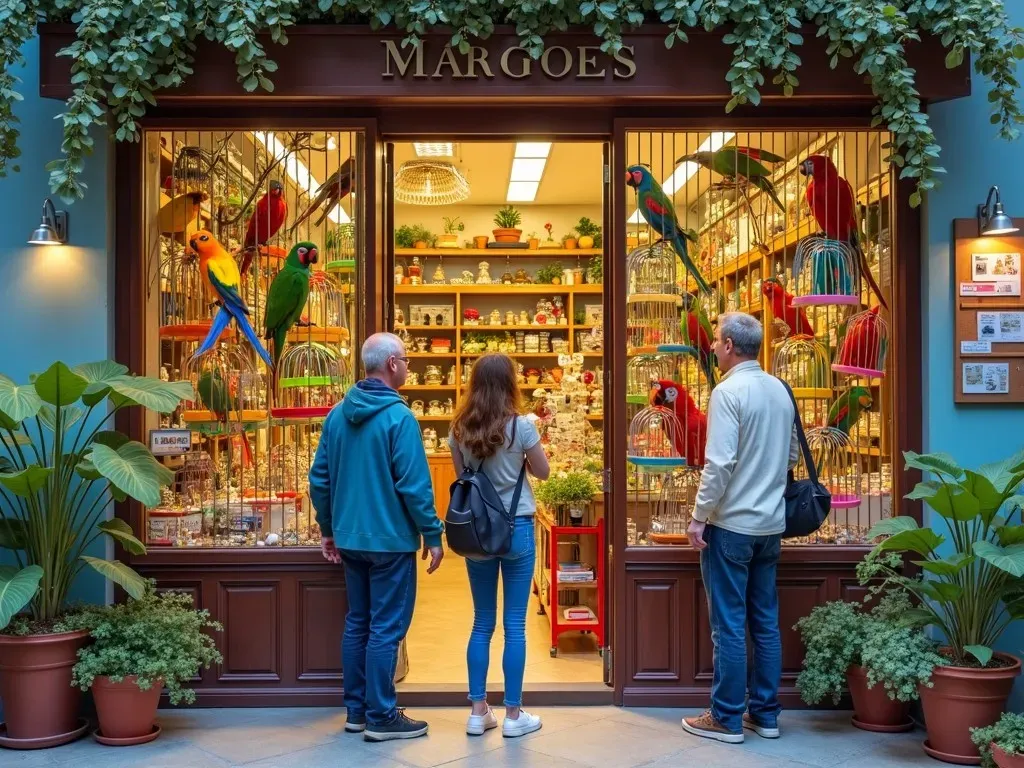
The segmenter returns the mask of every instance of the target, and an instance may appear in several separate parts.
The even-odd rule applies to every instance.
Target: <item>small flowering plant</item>
[[[548,234],[547,240],[554,243],[554,239],[552,235],[553,225],[549,222],[544,224],[544,228]]]

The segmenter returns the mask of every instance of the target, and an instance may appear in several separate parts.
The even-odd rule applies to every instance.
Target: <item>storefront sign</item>
[[[599,46],[581,45],[570,47],[555,45],[545,49],[539,60],[534,60],[522,46],[509,46],[494,57],[482,46],[472,46],[465,55],[449,45],[428,47],[422,40],[417,45],[404,47],[396,40],[382,40],[385,61],[381,76],[385,78],[444,79],[468,80],[504,78],[524,80],[539,72],[551,79],[605,79],[609,72],[614,80],[629,80],[637,74],[633,46],[623,46],[619,52],[609,55],[602,52]]]
[[[191,430],[162,429],[150,431],[150,450],[156,456],[167,456],[180,455],[190,451],[192,443],[192,434]]]

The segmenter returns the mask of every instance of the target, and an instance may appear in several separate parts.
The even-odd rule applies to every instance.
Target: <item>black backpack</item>
[[[489,479],[482,470],[482,460],[475,471],[467,462],[461,475],[450,487],[450,501],[445,519],[445,531],[450,549],[459,555],[478,559],[504,555],[511,549],[516,514],[525,476],[526,464],[525,458],[512,499],[510,511],[505,509],[500,497]],[[513,419],[511,445],[515,443],[516,419]]]
[[[806,479],[794,480],[792,470],[788,474],[788,481],[785,493],[786,529],[781,538],[789,538],[809,536],[817,531],[828,517],[831,506],[831,495],[828,489],[819,482],[815,463],[805,436],[798,404],[788,383],[780,379],[788,392],[795,409],[794,423],[808,475]]]

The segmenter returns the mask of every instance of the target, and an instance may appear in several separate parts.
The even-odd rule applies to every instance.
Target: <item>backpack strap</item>
[[[803,457],[808,473],[809,478],[816,487],[818,484],[818,476],[817,471],[804,431],[798,405],[793,392],[789,384],[780,378],[779,380],[785,388],[793,404],[795,413],[794,422]]]

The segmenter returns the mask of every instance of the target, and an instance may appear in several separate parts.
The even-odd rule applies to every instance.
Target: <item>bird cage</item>
[[[677,255],[672,246],[664,242],[659,242],[652,245],[647,245],[636,248],[630,252],[627,259],[628,291],[629,295],[638,294],[650,294],[677,295],[676,270]]]
[[[171,246],[177,252],[161,253],[160,287],[161,299],[161,326],[159,332],[161,340],[173,342],[201,342],[209,332],[215,307],[211,306],[214,297],[209,294],[200,274],[197,255],[177,246]],[[230,325],[220,337],[223,342],[236,339],[237,331]]]
[[[858,305],[860,300],[857,282],[857,266],[856,255],[852,247],[846,243],[818,236],[804,238],[797,246],[792,267],[794,286],[793,305]]]
[[[774,352],[773,361],[773,374],[789,384],[796,400],[828,400],[832,398],[831,375],[827,351],[824,345],[812,339],[801,337],[791,337],[784,340]]]
[[[339,351],[327,345],[316,342],[306,342],[289,346],[280,359],[277,369],[275,402],[270,415],[275,419],[309,419],[326,417],[333,406],[341,401],[346,387],[350,382],[347,362],[342,358]]]
[[[827,426],[813,428],[806,430],[806,438],[812,459],[814,460],[819,480],[831,493],[831,509],[836,510],[847,510],[859,507],[861,503],[861,472],[859,458],[848,436],[842,430]],[[801,455],[800,463],[797,472],[805,478],[808,474],[804,459]]]
[[[845,330],[840,328],[838,353],[832,365],[833,371],[859,377],[880,378],[885,376],[886,357],[889,344],[889,329],[876,304],[872,309],[861,312],[849,318],[845,324]]]
[[[196,398],[183,404],[182,418],[184,422],[209,434],[221,434],[235,431],[263,420],[266,415],[265,381],[257,371],[251,357],[246,354],[247,347],[221,344],[204,353],[187,358],[182,368],[182,379],[191,382]]]
[[[206,451],[196,450],[184,454],[182,467],[177,471],[175,479],[178,494],[191,505],[200,505],[213,498],[213,487],[214,465],[210,456]]]
[[[632,294],[627,299],[627,337],[628,355],[634,355],[655,352],[660,345],[677,345],[681,343],[680,316],[681,296],[665,294]]]
[[[345,296],[337,279],[326,272],[318,270],[310,272],[310,291],[303,315],[300,319],[301,325],[290,330],[288,334],[288,341],[294,344],[315,342],[333,346],[343,351],[347,356],[350,336]]]
[[[636,405],[648,405],[652,381],[672,379],[675,373],[675,362],[672,356],[656,354],[643,354],[632,358],[627,363],[627,402]]]
[[[673,411],[665,407],[649,406],[636,414],[630,422],[627,452],[627,460],[645,472],[662,472],[685,466],[687,460],[677,447],[684,444],[683,426]]]
[[[650,521],[648,538],[651,544],[687,544],[687,530],[691,520],[691,511],[695,502],[700,480],[700,471],[688,468],[674,471],[665,475]]]

